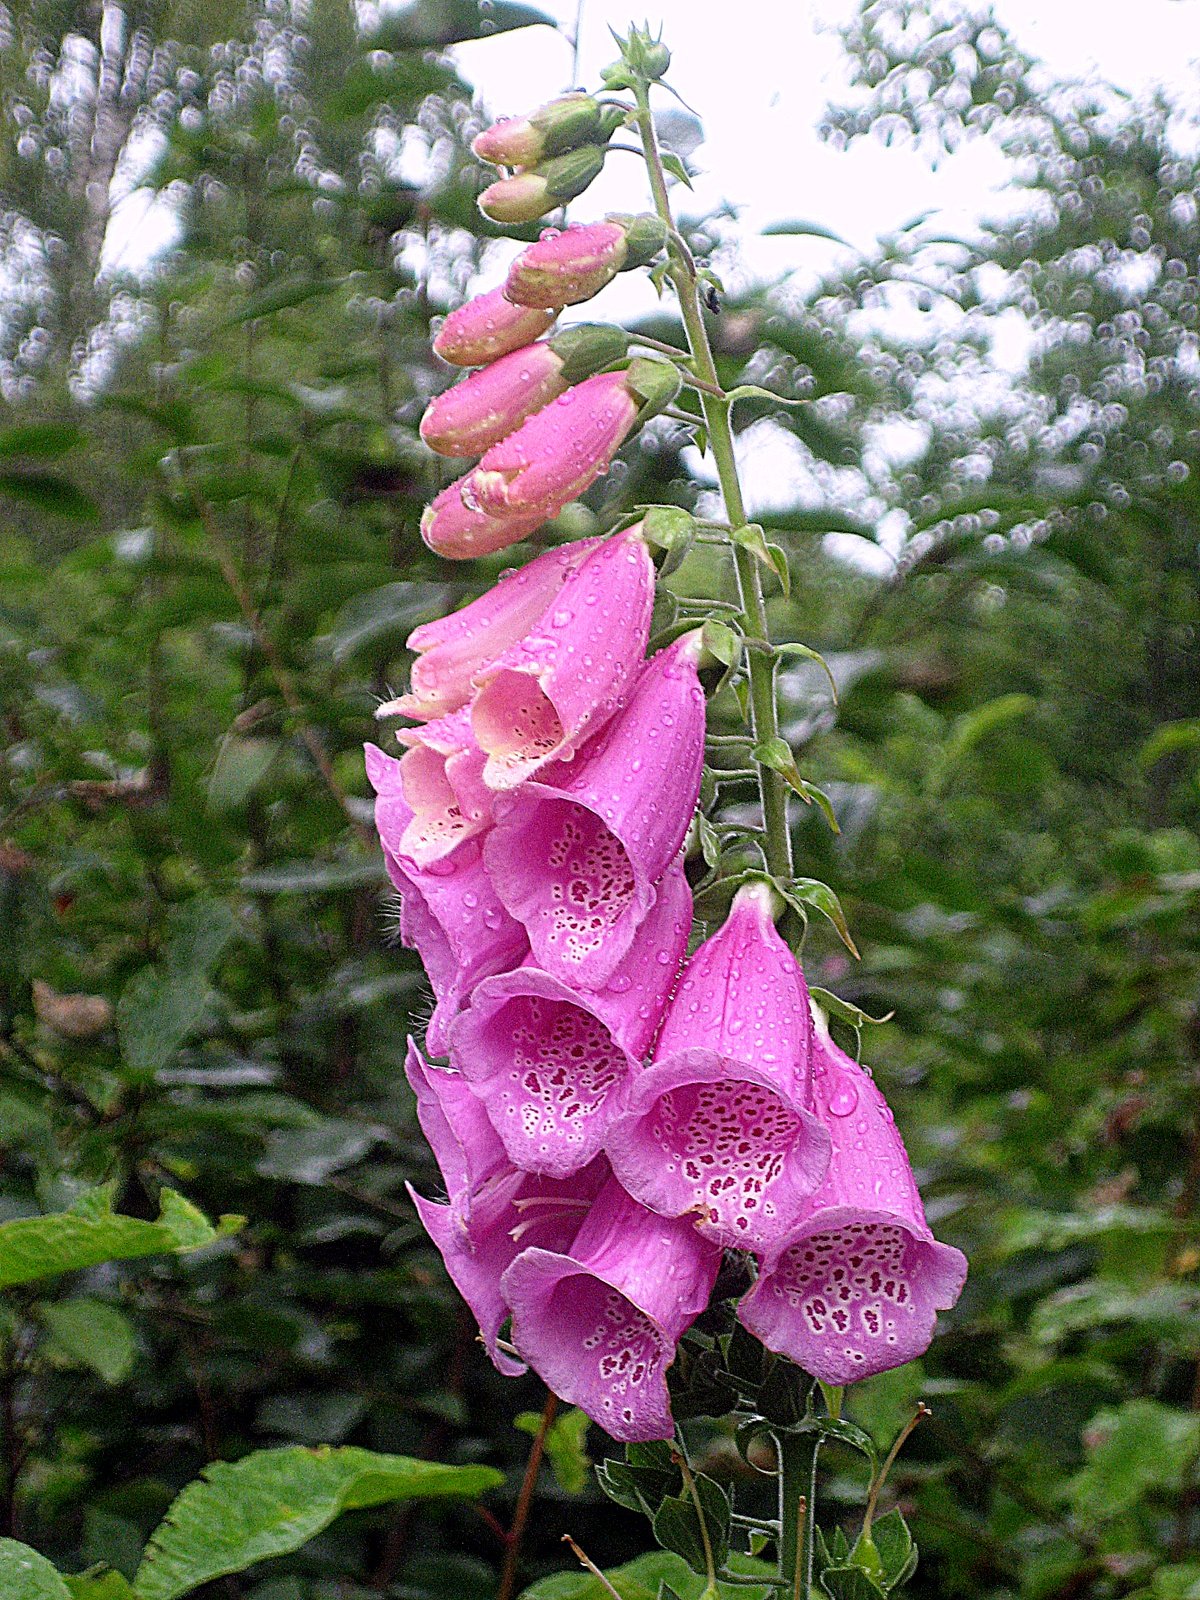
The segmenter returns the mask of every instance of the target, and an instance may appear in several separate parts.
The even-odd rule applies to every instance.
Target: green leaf
[[[328,1118],[311,1127],[277,1130],[270,1135],[265,1153],[255,1168],[260,1174],[305,1184],[320,1185],[333,1173],[356,1162],[386,1135],[386,1130],[379,1126],[344,1119]]]
[[[586,1436],[590,1421],[586,1413],[578,1408],[571,1408],[556,1417],[545,1437],[545,1453],[559,1487],[568,1494],[580,1494],[587,1485],[591,1462],[586,1450]],[[542,1426],[541,1413],[526,1411],[514,1417],[514,1426],[523,1432],[535,1437]]]
[[[673,152],[664,150],[660,153],[663,169],[679,180],[689,189],[693,188],[691,177],[685,164],[680,156]]]
[[[534,1584],[523,1592],[519,1600],[612,1600],[612,1589],[624,1600],[658,1600],[665,1584],[683,1600],[702,1600],[706,1579],[691,1572],[676,1554],[655,1550],[604,1574],[610,1589],[595,1575],[585,1571],[557,1573]],[[717,1593],[721,1600],[767,1600],[773,1591],[765,1581],[774,1575],[774,1567],[735,1553],[726,1564],[729,1572],[743,1576],[764,1578],[763,1584],[736,1585],[718,1582]]]
[[[889,1590],[908,1581],[915,1570],[917,1555],[911,1533],[899,1508],[895,1508],[875,1519],[872,1526],[872,1539],[882,1565],[884,1587]]]
[[[503,1483],[503,1474],[487,1466],[456,1467],[352,1447],[311,1449],[291,1447],[254,1452],[235,1463],[216,1462],[179,1494],[150,1541],[133,1585],[140,1600],[173,1600],[218,1577],[243,1571],[257,1562],[297,1550],[345,1511],[416,1499],[474,1498]]]
[[[238,811],[267,776],[281,750],[281,740],[256,736],[250,737],[229,733],[222,740],[207,789],[207,805],[210,812],[221,815]]]
[[[365,41],[369,48],[393,51],[443,49],[450,45],[532,25],[556,26],[554,19],[536,8],[510,0],[493,0],[485,9],[475,0],[417,0],[398,15],[389,15]]]
[[[243,876],[240,883],[242,890],[249,894],[329,893],[387,883],[386,869],[381,854],[378,859],[374,857],[340,862],[300,861],[282,864]]]
[[[682,1557],[695,1572],[706,1572],[706,1555],[704,1537],[706,1531],[714,1562],[719,1568],[728,1554],[731,1511],[729,1496],[722,1486],[702,1473],[695,1473],[694,1480],[696,1493],[695,1500],[686,1485],[679,1495],[666,1497],[655,1512],[652,1523],[655,1538],[660,1545]]]
[[[1130,1509],[1147,1493],[1179,1489],[1185,1474],[1200,1455],[1200,1415],[1140,1397],[1117,1408],[1100,1412],[1089,1425],[1086,1436],[1094,1440],[1086,1466],[1067,1483],[1067,1492],[1077,1512],[1087,1519],[1105,1519]]]
[[[0,460],[18,457],[34,457],[44,460],[57,459],[82,442],[84,435],[79,428],[71,424],[48,422],[15,425],[0,430]]]
[[[223,1217],[215,1230],[199,1210],[172,1189],[161,1190],[159,1218],[154,1222],[115,1214],[112,1210],[113,1186],[106,1186],[86,1193],[66,1212],[16,1220],[0,1225],[0,1290],[42,1278],[118,1260],[132,1259],[165,1252],[192,1251],[240,1227],[242,1218]]]
[[[704,623],[702,630],[702,644],[704,649],[725,667],[733,667],[741,657],[742,641],[740,635],[724,623],[710,619]]]
[[[123,1312],[105,1302],[85,1297],[73,1297],[39,1306],[37,1315],[50,1337],[46,1353],[66,1363],[88,1367],[109,1384],[117,1384],[127,1377],[136,1359],[137,1343],[133,1323]]]
[[[0,1538],[0,1595],[5,1600],[71,1600],[71,1595],[63,1579],[50,1562],[30,1547],[12,1539]]]
[[[856,1028],[868,1025],[881,1025],[891,1020],[895,1013],[890,1011],[881,1017],[875,1017],[826,989],[816,986],[810,986],[810,995],[828,1014]]]
[[[807,236],[821,238],[838,243],[850,249],[856,249],[853,245],[837,232],[817,222],[799,219],[790,219],[769,224],[761,230],[763,236]]]
[[[1200,719],[1186,719],[1166,723],[1160,726],[1146,739],[1138,753],[1139,764],[1145,768],[1151,767],[1164,758],[1181,750],[1200,749]]]
[[[117,1018],[124,1060],[135,1073],[148,1078],[167,1064],[204,1016],[208,1001],[208,976],[234,931],[233,913],[227,903],[198,896],[171,911],[164,957],[160,964],[140,970],[126,986],[118,1004]]]
[[[108,1568],[102,1569],[98,1568],[77,1576],[67,1576],[64,1581],[73,1600],[137,1600],[134,1590],[121,1574]]]
[[[293,307],[342,287],[342,279],[322,280],[314,279],[305,273],[282,279],[268,285],[251,296],[243,306],[226,319],[227,325],[235,325],[271,315],[281,310]]]
[[[821,1575],[821,1583],[832,1600],[884,1600],[884,1592],[859,1566],[825,1567]]]
[[[0,490],[33,506],[38,510],[79,522],[96,523],[100,521],[100,509],[94,500],[70,481],[49,473],[37,471],[0,470]]]
[[[804,908],[810,906],[822,914],[832,923],[846,947],[856,959],[862,959],[851,935],[845,915],[837,895],[829,886],[816,879],[798,878],[778,883],[779,890],[789,902],[803,914]]]
[[[838,704],[839,699],[837,685],[830,667],[826,660],[818,651],[799,643],[786,642],[774,646],[775,655],[784,658],[801,658],[814,661],[822,668],[829,682],[834,705]]]
[[[790,594],[790,571],[785,552],[777,545],[768,543],[761,525],[755,523],[745,525],[733,530],[730,535],[731,542],[747,550],[762,564],[769,568],[776,576],[785,595]]]

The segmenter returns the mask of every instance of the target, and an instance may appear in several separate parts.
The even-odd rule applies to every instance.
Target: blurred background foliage
[[[0,5],[0,668],[0,1221],[64,1207],[85,1186],[114,1181],[121,1209],[151,1218],[163,1184],[248,1223],[194,1256],[127,1263],[9,1294],[0,1317],[0,1525],[72,1571],[99,1560],[127,1573],[173,1494],[206,1463],[274,1443],[342,1443],[503,1468],[509,1486],[475,1507],[357,1512],[272,1569],[210,1590],[260,1600],[493,1596],[524,1463],[541,1387],[494,1376],[403,1190],[437,1186],[402,1075],[404,1041],[429,1004],[414,959],[395,948],[360,761],[375,705],[404,679],[406,632],[492,579],[509,556],[461,570],[428,555],[416,534],[420,507],[444,479],[414,432],[425,399],[446,381],[428,354],[429,323],[463,296],[481,261],[471,96],[444,51],[456,41],[539,20],[521,4],[428,0],[393,14],[334,0],[12,0]],[[838,889],[864,958],[854,964],[824,924],[808,938],[809,977],[876,1017],[862,1041],[916,1157],[933,1223],[973,1264],[967,1292],[924,1362],[857,1387],[849,1411],[886,1442],[922,1395],[931,1407],[890,1481],[922,1547],[916,1594],[1055,1596],[1200,1596],[1200,353],[1200,163],[1195,108],[1049,80],[986,12],[872,0],[844,34],[852,92],[824,118],[830,140],[915,139],[933,155],[975,135],[1004,140],[1026,199],[1018,222],[957,239],[922,221],[808,289],[745,280],[727,216],[687,224],[729,291],[713,326],[725,380],[758,382],[811,403],[779,414],[757,400],[738,408],[746,432],[790,434],[797,475],[764,523],[789,556],[793,594],[772,600],[775,633],[822,649],[840,686],[839,703],[810,663],[785,669],[787,723],[805,774],[833,796],[839,836],[810,807],[795,819],[799,867]],[[646,1537],[580,1470],[586,1441],[575,1419],[556,1435],[524,1552],[524,1578],[560,1568],[568,1529],[602,1565],[635,1556]],[[538,538],[571,536],[649,499],[693,506],[710,492],[681,424],[660,418],[614,473]],[[991,360],[995,326],[1016,316],[1028,335],[1028,366],[1014,379]],[[827,1514],[862,1500],[861,1475],[828,1451]],[[143,200],[173,229],[156,250],[112,212]],[[701,1428],[707,1471],[745,1473],[728,1439]],[[670,580],[694,593],[713,581],[707,546]],[[668,303],[646,330],[672,334]]]

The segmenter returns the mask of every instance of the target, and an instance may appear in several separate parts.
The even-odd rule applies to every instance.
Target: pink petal
[[[960,1251],[937,1242],[929,1230],[907,1154],[885,1099],[869,1075],[826,1038],[817,1035],[814,1058],[814,1089],[818,1113],[833,1137],[832,1155],[826,1180],[805,1204],[787,1240],[767,1258],[757,1283],[740,1304],[738,1318],[771,1349],[790,1357],[827,1383],[842,1384],[897,1367],[923,1353],[931,1342],[937,1312],[953,1306],[966,1278],[967,1264]]]
[[[506,354],[431,400],[420,423],[421,437],[430,448],[443,455],[454,457],[477,457],[519,427],[526,418],[565,391],[568,386],[562,375],[563,363],[547,343],[535,343]]]
[[[679,850],[696,805],[703,756],[704,700],[695,669],[696,636],[686,636],[655,656],[640,676],[627,706],[571,761],[561,763],[496,803],[497,821],[485,843],[485,865],[504,907],[526,928],[538,965],[571,986],[593,989],[606,984],[630,948],[636,930],[654,903],[655,885]]]
[[[530,343],[549,330],[558,316],[558,308],[547,310],[517,305],[505,297],[503,288],[498,288],[470,300],[447,316],[433,342],[433,350],[446,361],[459,366],[481,366]]]
[[[531,513],[506,512],[496,515],[486,513],[474,505],[468,505],[469,486],[475,477],[472,472],[440,492],[422,514],[420,529],[422,540],[435,553],[449,559],[469,559],[495,552],[518,542],[537,529],[549,514],[537,508]]]
[[[492,797],[482,778],[486,758],[473,737],[468,709],[464,708],[418,729],[400,730],[397,738],[410,747],[399,762],[404,796],[413,816],[401,836],[398,854],[425,868],[449,855],[464,840],[479,836],[492,824]]]
[[[642,664],[653,606],[654,568],[638,524],[597,543],[584,560],[566,576],[554,600],[528,635],[475,674],[479,690],[470,712],[475,738],[488,757],[483,780],[495,790],[512,788],[555,759],[566,756],[602,727],[627,697]]]
[[[503,1291],[512,1312],[512,1342],[556,1394],[583,1409],[615,1439],[642,1440],[672,1437],[673,1426],[665,1377],[682,1333],[707,1305],[720,1263],[720,1251],[703,1243],[688,1224],[655,1216],[633,1202],[613,1180],[598,1195],[568,1254],[537,1247],[523,1251],[504,1274]]]
[[[391,711],[425,721],[458,709],[470,701],[474,676],[517,644],[535,629],[570,575],[602,541],[586,539],[548,549],[524,565],[507,572],[494,587],[459,610],[415,629],[406,642],[409,649],[419,654],[411,673],[411,693],[392,703]]]
[[[630,951],[605,988],[592,994],[575,990],[531,964],[481,983],[451,1030],[451,1060],[478,1092],[511,1160],[524,1169],[561,1177],[584,1166],[599,1152],[608,1123],[621,1111],[682,960],[691,924],[691,896],[681,864],[675,864],[660,882],[656,904],[639,930]]]

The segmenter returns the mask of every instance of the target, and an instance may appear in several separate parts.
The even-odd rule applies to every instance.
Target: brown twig
[[[517,1573],[525,1531],[531,1507],[547,1435],[557,1413],[558,1399],[553,1393],[548,1392],[537,1433],[533,1438],[511,1525],[506,1538],[506,1547],[497,1600],[511,1600],[515,1592]]]

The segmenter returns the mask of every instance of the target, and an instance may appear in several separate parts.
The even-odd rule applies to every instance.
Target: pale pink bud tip
[[[535,531],[547,517],[541,509],[528,513],[504,513],[494,516],[467,504],[466,498],[473,473],[442,490],[423,514],[420,529],[422,539],[433,552],[449,559],[470,559],[508,547]]]
[[[475,297],[448,315],[433,342],[433,351],[447,362],[459,366],[482,366],[531,343],[550,329],[557,317],[559,311],[520,306],[507,299],[501,287]]]
[[[561,231],[549,230],[518,257],[510,269],[503,293],[513,302],[532,307],[560,307],[585,301],[600,291],[620,270],[627,256],[627,229],[617,222],[605,222],[571,226]]]
[[[478,197],[478,206],[483,215],[493,222],[514,225],[537,220],[558,203],[544,176],[535,172],[524,172],[497,181],[484,190]]]
[[[420,425],[421,438],[434,452],[453,457],[478,457],[513,431],[528,417],[567,389],[562,362],[547,343],[536,343],[506,354],[435,398],[427,408]]]

